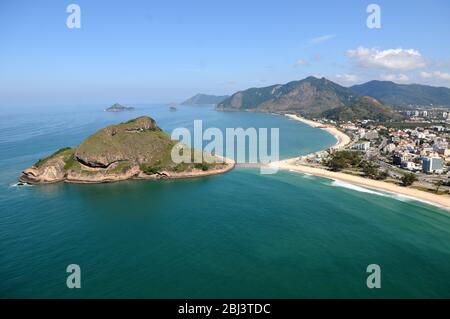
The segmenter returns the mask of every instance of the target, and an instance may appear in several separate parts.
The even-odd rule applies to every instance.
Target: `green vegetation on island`
[[[174,178],[219,173],[232,168],[233,164],[226,162],[222,159],[198,150],[181,147],[178,152],[190,152],[191,156],[190,161],[181,163],[173,162],[171,154],[174,147],[179,147],[178,141],[171,140],[170,136],[159,128],[154,120],[145,116],[122,123],[109,126],[98,131],[86,139],[76,148],[63,148],[51,155],[38,161],[30,168],[24,171],[19,181],[29,183],[47,183],[61,181],[93,183],[112,181],[134,178]],[[201,162],[197,163],[192,159],[200,158]]]

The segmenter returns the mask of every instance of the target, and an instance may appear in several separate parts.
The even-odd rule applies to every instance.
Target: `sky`
[[[27,105],[86,105],[90,104],[179,102],[199,92],[218,95],[229,94],[251,87],[259,87],[301,79],[311,75],[327,78],[345,86],[362,83],[371,80],[391,80],[398,83],[417,83],[450,87],[450,0],[408,1],[369,1],[233,0],[126,1],[78,0],[66,1],[62,0],[46,1],[0,0],[0,107]],[[367,28],[367,6],[373,3],[379,5],[381,28]],[[69,4],[77,4],[80,9],[80,28],[68,28],[67,20],[71,13],[66,11]]]

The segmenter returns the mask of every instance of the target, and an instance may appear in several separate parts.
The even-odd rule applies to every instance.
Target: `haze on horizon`
[[[0,2],[0,107],[28,105],[66,105],[122,102],[127,103],[181,101],[199,92],[219,95],[228,94],[251,87],[258,87],[298,80],[311,75],[325,77],[342,85],[347,86],[373,80],[389,80],[399,83],[417,83],[450,87],[450,43],[447,39],[450,28],[450,2],[443,0],[430,2],[390,1],[286,1],[273,2],[263,1],[173,1],[169,2],[127,1],[43,1],[37,2],[20,0]],[[366,24],[367,15],[366,8],[369,3],[377,3],[381,9],[381,29],[369,29]],[[67,7],[72,2],[81,7],[81,29],[69,29],[66,25]]]

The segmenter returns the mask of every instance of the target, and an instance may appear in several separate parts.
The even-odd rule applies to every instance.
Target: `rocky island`
[[[127,107],[122,105],[118,103],[114,103],[111,107],[105,109],[105,111],[110,112],[116,112],[133,111],[134,109],[134,107]]]
[[[45,158],[41,159],[32,166],[24,171],[20,177],[18,182],[31,184],[50,183],[61,181],[79,183],[95,183],[110,182],[131,179],[155,179],[196,177],[223,173],[230,170],[235,166],[233,161],[215,155],[203,153],[203,163],[174,163],[171,158],[172,147],[177,147],[178,141],[171,140],[169,135],[160,129],[152,118],[146,116],[142,116],[124,123],[109,126],[98,131],[86,139],[77,148],[66,147]],[[197,150],[193,150],[192,157]]]

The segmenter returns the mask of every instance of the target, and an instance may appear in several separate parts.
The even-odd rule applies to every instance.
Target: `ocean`
[[[322,178],[284,171],[271,175],[261,175],[258,168],[239,167],[226,174],[195,179],[162,181],[128,181],[107,184],[83,185],[61,183],[35,186],[16,186],[17,178],[21,172],[39,159],[65,146],[75,146],[99,128],[143,115],[152,116],[162,128],[169,132],[178,126],[192,129],[194,119],[203,119],[205,127],[278,127],[280,131],[280,156],[285,158],[320,150],[335,144],[335,139],[328,133],[278,115],[243,112],[216,112],[212,106],[179,106],[177,112],[170,112],[166,105],[144,105],[137,105],[134,112],[106,113],[103,106],[15,109],[2,111],[0,118],[0,298],[255,298],[427,298],[450,298],[450,213],[429,205],[399,196],[391,195]],[[81,289],[68,289],[66,285],[66,266],[77,263],[81,269]],[[368,289],[366,267],[375,263],[381,267],[381,289]]]

